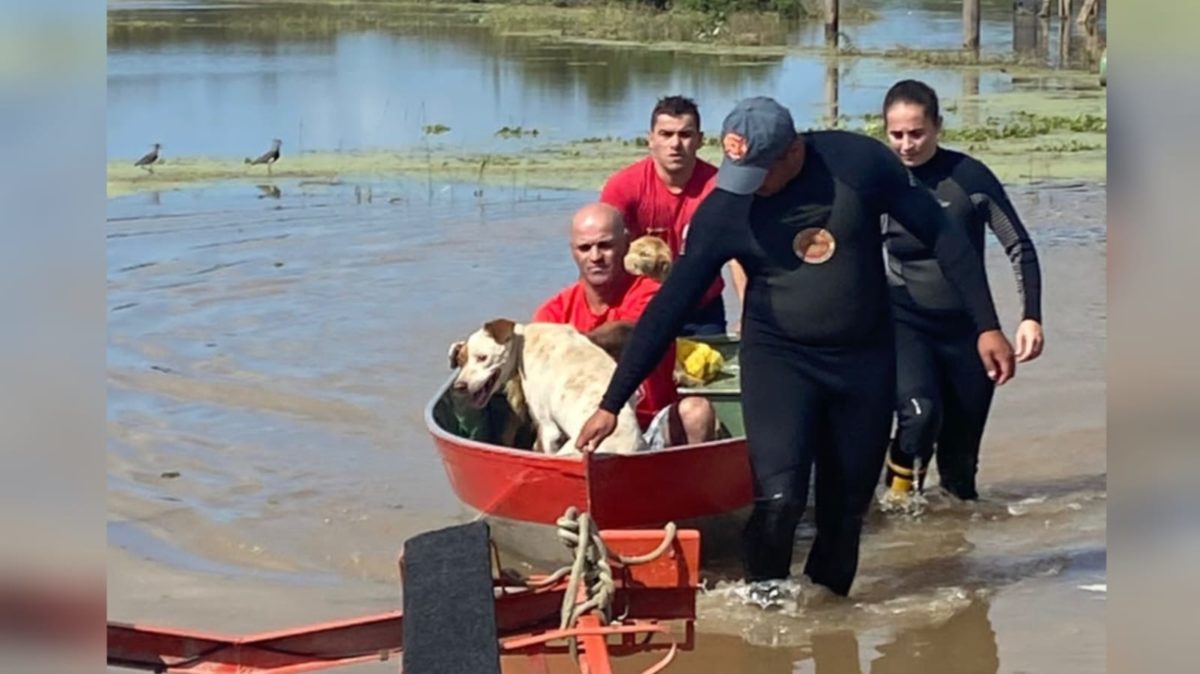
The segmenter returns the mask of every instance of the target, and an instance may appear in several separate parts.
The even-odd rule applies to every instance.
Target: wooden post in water
[[[826,45],[832,47],[836,48],[838,44],[839,22],[839,0],[825,0],[825,31]]]
[[[1077,19],[1077,23],[1082,24],[1098,20],[1099,11],[1098,0],[1084,0],[1079,12]]]
[[[981,16],[980,0],[964,0],[963,9],[963,47],[977,52],[980,47],[980,38]]]
[[[1038,22],[1046,19],[1042,19],[1036,13],[1036,6],[1029,3],[1015,2],[1013,16],[1013,52],[1019,56],[1030,57],[1036,55],[1039,39]]]
[[[827,128],[835,128],[840,113],[839,108],[839,65],[837,59],[831,57],[826,60],[825,89]]]
[[[1071,27],[1071,22],[1068,15],[1065,19],[1060,21],[1058,38],[1059,40],[1059,63],[1060,67],[1068,67],[1071,59],[1071,44],[1072,40]]]
[[[962,98],[959,104],[962,125],[969,127],[978,126],[980,122],[980,104],[978,99],[980,88],[980,75],[978,70],[968,69],[963,71],[962,92]]]

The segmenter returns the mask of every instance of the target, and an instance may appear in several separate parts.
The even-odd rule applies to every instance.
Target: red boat
[[[679,390],[682,395],[700,395],[712,401],[726,438],[710,442],[627,455],[589,454],[582,457],[561,457],[501,446],[490,441],[499,422],[475,419],[466,423],[449,396],[451,376],[426,408],[426,422],[436,444],[452,489],[463,503],[492,521],[494,534],[515,523],[550,525],[570,506],[590,513],[599,526],[606,529],[657,527],[671,521],[705,530],[703,522],[715,516],[743,516],[752,499],[752,485],[741,413],[736,338],[703,338],[726,358],[723,372],[703,387]]]

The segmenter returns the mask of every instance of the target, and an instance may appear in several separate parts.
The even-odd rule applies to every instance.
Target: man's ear
[[[467,360],[466,343],[463,341],[459,341],[452,344],[449,351],[449,360],[451,369],[459,368],[465,365]]]
[[[515,331],[515,322],[509,319],[500,318],[486,323],[483,327],[484,331],[495,340],[498,344],[506,344],[511,338]]]

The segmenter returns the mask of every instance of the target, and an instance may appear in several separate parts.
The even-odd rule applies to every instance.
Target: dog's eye
[[[476,361],[481,363],[486,361],[487,358],[485,354],[478,354],[474,357]]]

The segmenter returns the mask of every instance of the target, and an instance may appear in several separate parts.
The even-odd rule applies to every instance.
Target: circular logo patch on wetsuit
[[[811,227],[800,231],[793,239],[793,248],[796,255],[805,262],[811,264],[821,264],[829,260],[834,254],[836,247],[836,242],[831,232],[826,229],[817,227]]]

